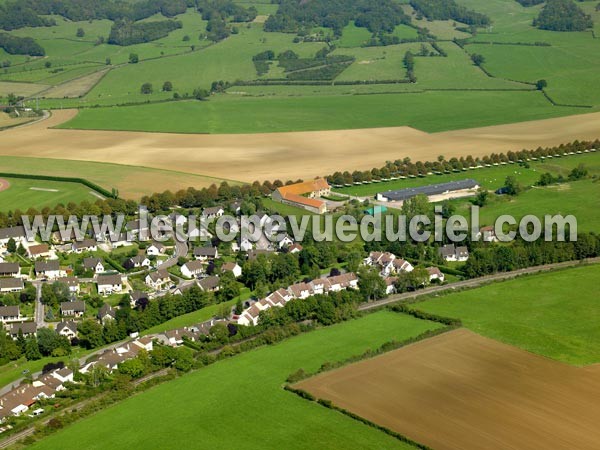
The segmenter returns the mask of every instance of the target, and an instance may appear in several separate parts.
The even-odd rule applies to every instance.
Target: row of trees
[[[473,278],[500,272],[511,271],[528,267],[600,256],[600,236],[593,233],[579,233],[577,241],[560,242],[539,240],[535,242],[515,241],[511,246],[503,245],[482,246],[471,251],[469,258],[465,264],[463,270],[467,277]]]
[[[575,152],[593,149],[600,149],[600,140],[590,141],[577,141],[557,146],[544,148],[540,147],[534,150],[509,151],[505,153],[493,153],[489,156],[479,157],[468,156],[464,157],[447,159],[442,156],[438,157],[438,161],[412,162],[410,158],[405,158],[401,160],[389,161],[381,168],[375,168],[369,171],[337,172],[326,177],[332,184],[341,186],[347,184],[358,183],[401,176],[423,176],[429,173],[441,173],[459,171],[473,167],[504,163],[516,163],[534,158],[538,159],[542,158],[560,156]]]
[[[400,4],[392,0],[380,0],[375,4],[370,0],[314,0],[310,2],[299,2],[295,0],[280,0],[277,12],[269,16],[264,26],[265,31],[290,32],[296,33],[316,27],[324,27],[332,29],[336,37],[341,36],[343,28],[352,20],[357,26],[366,28],[373,33],[386,32],[390,33],[401,23],[410,24],[410,19],[404,12]]]
[[[127,19],[133,21],[138,21],[159,13],[167,17],[172,17],[176,15],[185,13],[187,8],[195,4],[193,0],[144,0],[137,2],[124,2],[117,0],[104,0],[100,2],[93,0],[10,0],[0,5],[0,28],[10,30],[28,26],[35,27],[55,25],[55,21],[41,16],[54,15],[59,15],[73,21],[80,21],[106,19],[111,20]]]
[[[453,20],[464,23],[468,25],[479,26],[487,26],[491,24],[491,19],[484,14],[476,12],[456,3],[454,0],[411,0],[410,5],[421,15],[426,17],[430,20]]]

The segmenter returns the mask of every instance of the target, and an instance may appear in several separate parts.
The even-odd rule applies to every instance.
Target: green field
[[[104,198],[88,187],[78,183],[14,178],[2,178],[10,183],[9,189],[0,192],[0,210],[4,212],[11,211],[18,209],[25,211],[29,208],[34,208],[40,210],[46,206],[54,206],[60,203],[65,204],[72,202],[78,203],[86,200],[90,202],[94,202],[99,198]]]
[[[576,365],[586,365],[600,362],[600,330],[597,325],[600,318],[600,307],[597,286],[600,281],[600,265],[593,265],[584,267],[552,272],[489,285],[481,288],[444,296],[415,305],[416,309],[449,317],[460,318],[465,326],[475,332],[544,356]]]
[[[64,128],[113,130],[166,131],[186,133],[240,133],[302,131],[333,129],[366,128],[386,126],[410,126],[429,132],[510,123],[516,120],[535,120],[582,112],[580,108],[547,108],[547,100],[538,92],[482,91],[458,92],[431,91],[417,94],[393,94],[348,96],[265,98],[237,98],[219,97],[203,102],[176,102],[117,108],[83,109],[78,116],[60,127]],[[469,111],[464,116],[457,111]]]
[[[75,176],[84,178],[97,184],[108,190],[117,188],[121,197],[129,199],[139,200],[142,196],[169,189],[174,191],[191,187],[201,188],[209,186],[214,183],[219,184],[224,180],[204,176],[165,170],[117,164],[55,159],[5,156],[0,156],[0,172],[45,175],[51,174],[57,176],[71,177]],[[54,203],[42,206],[55,206]],[[19,207],[23,208],[19,201]]]
[[[103,411],[45,439],[30,448],[117,448],[132,447],[148,449],[155,448],[179,448],[187,446],[217,449],[263,449],[267,448],[296,449],[353,448],[358,449],[411,448],[395,439],[338,413],[302,399],[282,389],[282,385],[289,374],[300,368],[313,372],[325,361],[338,361],[371,348],[375,348],[392,339],[402,340],[438,325],[389,312],[379,312],[360,319],[333,326],[293,338],[274,346],[255,350],[215,364],[160,386]],[[99,440],[98,434],[89,430],[111,429]]]

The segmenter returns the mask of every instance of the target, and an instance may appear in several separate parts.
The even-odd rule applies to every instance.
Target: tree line
[[[264,27],[265,31],[297,33],[316,27],[325,27],[333,30],[335,36],[341,36],[343,28],[353,20],[356,26],[365,28],[374,33],[384,32],[391,33],[397,25],[404,23],[409,25],[410,19],[404,12],[400,4],[392,0],[381,0],[375,3],[368,0],[314,0],[310,2],[300,2],[296,0],[280,0],[277,12],[269,16]]]
[[[339,171],[327,176],[330,183],[340,186],[402,176],[408,177],[415,176],[424,176],[430,173],[448,173],[479,166],[504,163],[517,163],[534,158],[538,159],[553,156],[561,156],[573,152],[595,149],[600,149],[600,140],[596,139],[595,141],[574,141],[574,142],[546,148],[539,147],[534,150],[509,151],[505,153],[495,153],[482,157],[467,156],[458,158],[454,157],[447,160],[442,157],[436,161],[412,162],[410,158],[405,158],[401,160],[389,161],[382,167],[364,171],[343,172]]]

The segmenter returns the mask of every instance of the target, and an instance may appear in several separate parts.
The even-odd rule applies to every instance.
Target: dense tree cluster
[[[464,271],[467,276],[473,278],[499,272],[510,271],[528,267],[600,256],[600,236],[593,233],[579,233],[577,241],[560,242],[539,240],[535,242],[515,241],[511,246],[497,245],[477,248],[471,251],[469,258],[464,267]]]
[[[158,13],[162,14],[167,17],[172,17],[176,15],[185,13],[188,6],[194,6],[194,1],[189,2],[185,0],[144,0],[137,2],[125,2],[117,0],[105,0],[101,1],[91,0],[11,0],[0,7],[0,26],[5,29],[14,29],[26,26],[47,26],[54,25],[54,21],[39,17],[45,15],[58,15],[73,21],[96,20],[103,19],[116,20],[126,18],[133,21],[141,20]]]
[[[246,8],[230,0],[197,0],[197,9],[202,15],[203,19],[209,21],[217,16],[222,19],[230,18],[234,22],[251,22],[257,17],[257,9],[253,6]]]
[[[541,29],[556,31],[583,31],[593,26],[593,22],[591,16],[587,14],[571,0],[548,0],[537,18],[534,20],[533,25]]]
[[[410,5],[421,15],[426,17],[430,20],[453,20],[464,23],[468,25],[479,26],[486,26],[491,23],[491,19],[484,14],[468,9],[462,5],[458,5],[454,0],[411,0]]]
[[[160,39],[166,36],[173,30],[181,28],[183,24],[179,21],[171,20],[144,22],[133,22],[127,19],[115,21],[111,29],[108,41],[109,44],[126,46],[148,42]]]
[[[391,33],[396,26],[402,23],[410,24],[410,19],[404,12],[400,4],[392,0],[383,0],[375,2],[367,0],[315,0],[308,2],[297,0],[281,0],[276,14],[271,15],[265,24],[265,31],[293,32],[295,33],[318,26],[333,29],[335,35],[340,36],[344,27],[353,20],[357,26],[366,28],[373,33],[386,32]]]
[[[546,0],[516,0],[518,3],[525,7],[528,7],[537,5],[542,3]]]
[[[402,160],[390,161],[380,168],[375,168],[369,171],[337,172],[326,177],[333,185],[341,186],[348,184],[359,183],[402,176],[409,177],[424,176],[430,173],[449,173],[483,165],[506,163],[516,163],[533,158],[542,158],[550,156],[561,156],[573,152],[595,149],[600,149],[600,140],[593,141],[575,141],[571,143],[545,148],[539,147],[533,150],[510,151],[506,153],[494,153],[488,156],[474,158],[470,155],[465,157],[438,160],[433,162],[412,162],[409,157]]]
[[[36,56],[45,56],[45,49],[37,43],[32,37],[20,37],[11,35],[7,33],[0,33],[0,48],[4,49],[8,54],[12,54]]]

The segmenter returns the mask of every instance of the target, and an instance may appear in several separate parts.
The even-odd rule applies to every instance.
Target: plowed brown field
[[[77,113],[73,110],[54,111],[52,118],[27,127],[4,131],[0,143],[0,155],[12,155],[116,163],[172,170],[242,181],[308,178],[331,173],[338,170],[364,170],[383,165],[385,161],[410,157],[414,160],[435,160],[440,153],[448,157],[464,155],[483,156],[491,153],[564,143],[577,139],[595,139],[600,137],[600,113],[480,128],[429,134],[407,127],[350,130],[232,135],[206,135],[70,130],[48,128],[70,119]],[[153,193],[153,186],[149,185],[149,191]]]
[[[600,371],[598,367],[578,368],[544,358],[461,329],[419,342],[413,345],[303,381],[298,386],[319,398],[328,399],[339,406],[436,449],[506,450],[511,449],[591,450],[600,448]]]

